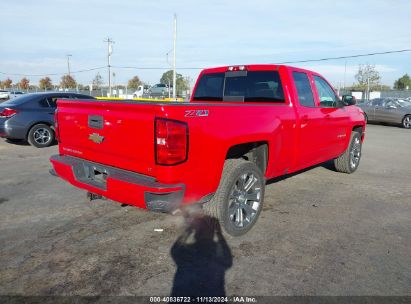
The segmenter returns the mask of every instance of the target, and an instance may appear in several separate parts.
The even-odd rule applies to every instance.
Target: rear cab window
[[[298,72],[294,71],[292,74],[298,97],[299,104],[306,107],[315,107],[314,95],[313,94],[309,78],[307,74],[303,72]]]
[[[244,71],[232,71],[213,73],[205,73],[200,78],[193,97],[193,101],[213,101],[236,102],[266,102],[285,103],[283,87],[278,71],[267,70],[267,71]]]

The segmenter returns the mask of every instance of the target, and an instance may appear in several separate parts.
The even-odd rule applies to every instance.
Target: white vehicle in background
[[[148,95],[148,91],[149,87],[148,85],[140,85],[137,89],[133,94],[133,98],[142,98],[147,96]]]
[[[26,93],[22,92],[23,91],[10,91],[9,94],[9,99],[12,99],[20,96]]]
[[[0,100],[5,100],[9,99],[9,94],[10,92],[6,90],[0,90]]]

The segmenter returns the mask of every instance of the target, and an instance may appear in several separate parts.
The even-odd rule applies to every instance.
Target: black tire
[[[213,198],[207,203],[203,205],[204,212],[211,217],[216,218],[225,232],[232,236],[241,236],[248,232],[255,224],[261,212],[264,198],[265,182],[264,176],[256,165],[252,162],[241,159],[228,159],[225,162],[223,171],[219,186]],[[255,189],[246,190],[234,200],[232,199],[233,195],[233,191],[240,193],[238,184],[244,175],[246,176],[244,180],[244,189],[246,189],[246,182],[257,179],[252,185]],[[247,199],[247,195],[255,195],[256,199],[255,201]],[[239,216],[244,223],[242,228],[236,224],[240,223]],[[234,209],[236,214],[230,216],[229,207],[232,213]],[[251,213],[249,221],[247,221],[247,213]],[[256,191],[253,193],[249,193],[249,190]],[[242,202],[238,201],[241,197]]]
[[[362,146],[361,139],[361,133],[354,131],[351,134],[350,143],[346,151],[338,158],[334,159],[334,163],[335,167],[338,172],[346,173],[350,174],[356,171],[359,165],[361,157],[361,150]]]
[[[30,145],[35,146],[33,147],[41,148],[50,146],[54,141],[55,137],[54,131],[51,128],[51,127],[45,124],[37,124],[32,127],[29,132],[28,135],[27,139]]]
[[[402,122],[402,126],[407,129],[411,129],[411,115],[407,115],[403,118]]]

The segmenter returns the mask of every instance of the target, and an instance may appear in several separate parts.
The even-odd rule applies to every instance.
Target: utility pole
[[[369,101],[370,93],[370,77],[369,72],[368,70],[367,77],[367,96],[366,100]]]
[[[68,72],[69,77],[70,75],[70,57],[72,57],[72,55],[70,54],[65,55],[67,56],[67,60]]]
[[[111,96],[111,63],[112,45],[115,42],[110,38],[109,37],[103,42],[107,42],[108,50],[108,66],[107,64],[108,70],[108,75],[109,87],[109,91],[108,95]]]
[[[346,84],[346,75],[347,61],[345,61],[344,77],[343,89],[345,90]]]
[[[174,16],[174,29],[173,48],[173,99],[177,98],[176,97],[176,93],[177,89],[176,84],[176,47],[177,29],[177,17],[175,13]]]

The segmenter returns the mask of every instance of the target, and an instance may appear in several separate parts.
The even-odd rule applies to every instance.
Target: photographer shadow
[[[171,296],[225,296],[225,273],[232,265],[232,256],[231,251],[221,231],[221,227],[217,220],[208,216],[198,214],[186,218],[187,226],[185,230],[178,238],[171,248],[171,254],[177,266],[177,270],[174,279]]]

